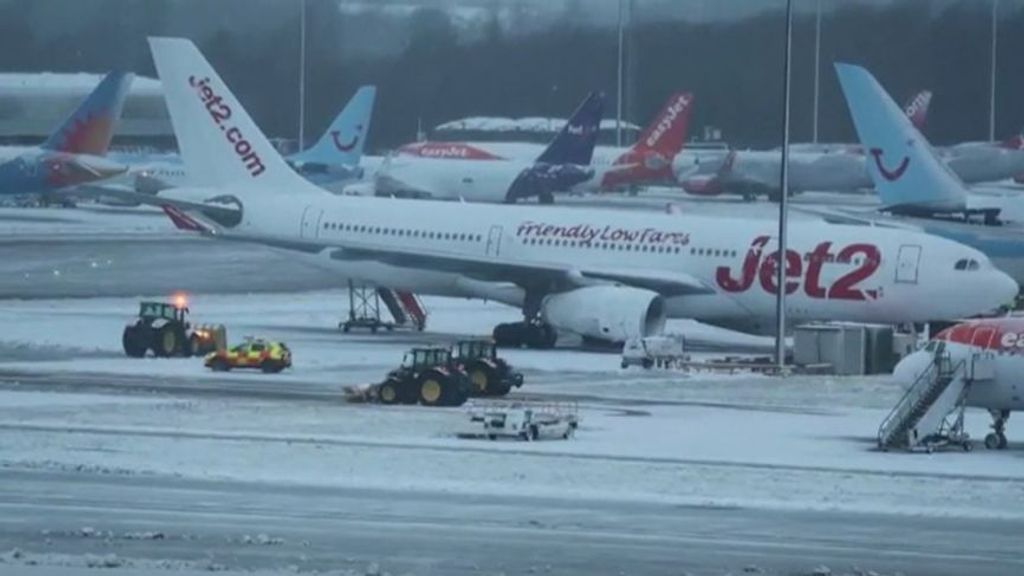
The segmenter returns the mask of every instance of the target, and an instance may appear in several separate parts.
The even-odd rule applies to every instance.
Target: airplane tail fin
[[[866,157],[868,171],[885,207],[896,211],[930,213],[939,212],[958,212],[966,209],[967,193],[965,186],[935,154],[930,145],[872,75],[862,67],[847,64],[835,63],[836,71]]]
[[[591,92],[575,111],[561,131],[536,160],[539,163],[589,165],[592,159],[594,149],[599,134],[604,104],[604,94],[600,92]]]
[[[687,135],[688,124],[693,102],[693,94],[688,92],[672,94],[660,112],[641,134],[633,148],[639,151],[651,151],[656,152],[668,159],[674,158],[682,149]]]
[[[108,73],[93,91],[42,145],[44,149],[76,154],[105,155],[121,116],[124,102],[134,77],[132,73],[115,71]]]
[[[352,166],[357,165],[361,158],[369,131],[376,92],[376,86],[362,86],[356,92],[315,145],[308,149],[293,155],[288,159],[304,163],[311,162],[333,165],[338,164]]]
[[[1010,150],[1024,150],[1024,135],[1019,134],[1005,140],[1000,143],[1000,147]]]
[[[909,100],[904,108],[904,112],[916,129],[923,132],[925,127],[932,97],[932,92],[927,90],[922,90],[916,94]]]
[[[158,74],[161,80],[180,152],[190,177],[199,186],[214,187],[244,185],[253,190],[265,190],[271,187],[288,189],[289,193],[321,191],[293,171],[266,138],[217,73],[190,40],[175,38],[150,38],[149,42]]]

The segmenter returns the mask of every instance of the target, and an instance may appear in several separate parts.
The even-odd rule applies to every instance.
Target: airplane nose
[[[1010,276],[1002,271],[995,270],[996,277],[993,282],[994,289],[994,293],[998,295],[999,299],[997,306],[1010,305],[1012,306],[1020,291],[1018,283]]]
[[[931,355],[925,352],[919,351],[910,354],[902,359],[893,370],[893,377],[895,381],[905,384],[909,384],[915,382],[919,376],[928,366],[932,359]]]

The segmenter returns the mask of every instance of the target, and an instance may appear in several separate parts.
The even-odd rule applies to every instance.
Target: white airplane
[[[602,179],[591,183],[602,190],[611,190],[647,184],[673,183],[672,162],[683,148],[693,103],[693,94],[682,92],[672,95],[665,103],[660,112],[642,132],[634,145],[627,147],[595,146],[590,164],[601,169]],[[469,160],[509,160],[528,161],[542,153],[544,146],[535,143],[517,142],[460,142],[426,141],[405,145],[398,149],[399,154],[418,157]]]
[[[926,347],[905,357],[894,369],[894,379],[905,384],[915,384],[941,361],[947,361],[950,368],[962,362],[969,366],[980,358],[990,363],[992,369],[991,378],[985,378],[964,387],[966,406],[987,409],[993,417],[993,432],[987,435],[984,442],[988,449],[1007,449],[1005,426],[1012,411],[1024,410],[1024,319],[1020,317],[1004,317],[965,322],[946,329],[935,336]]]
[[[499,159],[482,159],[470,162],[435,156],[425,152],[430,144],[425,142],[418,155],[408,153],[389,157],[376,173],[376,195],[500,203],[512,203],[535,197],[542,203],[553,203],[554,194],[589,187],[600,181],[596,171],[590,165],[600,125],[604,99],[603,93],[591,93],[577,109],[558,135],[531,161],[510,161]]]
[[[573,208],[425,202],[393,199],[334,196],[314,186],[290,170],[210,65],[189,40],[154,38],[150,43],[185,164],[210,195],[234,198],[236,224],[218,223],[225,208],[208,211],[201,205],[167,202],[164,209],[180,228],[222,239],[257,243],[307,258],[312,263],[337,269],[338,277],[425,294],[492,299],[523,309],[525,321],[496,327],[494,337],[503,345],[553,346],[559,330],[606,342],[659,333],[667,317],[689,318],[756,331],[772,328],[776,299],[774,221],[677,214],[624,213]],[[791,322],[827,319],[872,322],[918,322],[986,313],[1010,301],[1017,293],[1017,283],[995,268],[982,253],[951,241],[901,229],[830,224],[824,221],[793,219],[786,256],[788,311]],[[954,267],[964,258],[975,263],[968,271]],[[211,111],[213,103],[229,117]]]

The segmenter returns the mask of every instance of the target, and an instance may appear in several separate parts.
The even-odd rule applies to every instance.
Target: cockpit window
[[[958,271],[976,271],[981,268],[980,264],[977,260],[973,259],[960,259],[954,264],[954,269]]]

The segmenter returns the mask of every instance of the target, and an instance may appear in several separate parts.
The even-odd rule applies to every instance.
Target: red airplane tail
[[[638,151],[651,151],[659,153],[668,158],[672,158],[682,150],[687,134],[688,124],[693,102],[693,93],[686,92],[673,94],[668,100],[653,121],[643,131],[633,148]]]
[[[683,148],[687,134],[689,119],[693,101],[693,93],[681,92],[672,95],[655,118],[645,129],[632,147],[615,160],[613,170],[606,174],[602,183],[603,188],[609,188],[672,180],[671,164],[674,158]]]
[[[932,91],[924,90],[915,94],[913,98],[909,100],[907,104],[904,108],[904,112],[918,130],[923,132],[926,124],[929,109],[932,98]]]
[[[1024,150],[1024,135],[1016,135],[1012,137],[1007,139],[1000,143],[1000,147],[1011,150]]]

